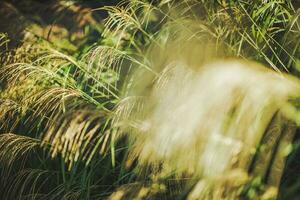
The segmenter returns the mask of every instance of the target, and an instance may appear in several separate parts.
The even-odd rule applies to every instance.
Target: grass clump
[[[197,199],[276,198],[279,181],[271,179],[272,175],[281,176],[286,155],[277,155],[276,149],[281,152],[284,148],[281,144],[290,144],[296,126],[288,121],[299,122],[298,112],[291,100],[296,101],[300,82],[284,72],[298,75],[299,46],[296,42],[299,34],[298,13],[295,3],[287,0],[277,1],[217,1],[213,2],[188,0],[182,1],[148,1],[132,0],[121,2],[117,5],[100,7],[92,12],[105,12],[108,16],[103,25],[93,22],[92,27],[101,32],[101,38],[93,43],[88,40],[78,48],[63,48],[63,41],[50,42],[44,39],[26,41],[15,49],[8,49],[8,40],[6,34],[0,34],[1,63],[0,72],[1,91],[0,96],[0,160],[4,160],[0,167],[4,175],[0,182],[8,184],[0,192],[8,199],[122,199],[135,198],[140,199],[179,198]],[[269,137],[277,141],[259,149],[269,149],[274,154],[268,154],[266,150],[259,151],[254,149],[267,143]],[[274,133],[268,126],[276,115]],[[274,171],[274,162],[281,166],[279,172]],[[248,60],[262,63],[267,69]],[[265,164],[258,164],[264,158]]]

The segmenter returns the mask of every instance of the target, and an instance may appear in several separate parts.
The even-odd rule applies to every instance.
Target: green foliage
[[[107,12],[108,16],[103,25],[97,24],[86,27],[84,40],[77,47],[66,38],[51,43],[42,39],[26,41],[18,48],[8,50],[8,39],[6,34],[0,33],[0,103],[0,158],[1,162],[0,169],[3,175],[0,181],[7,186],[1,189],[1,193],[8,199],[101,199],[110,195],[118,186],[132,183],[137,181],[135,170],[127,167],[126,156],[128,144],[124,138],[116,140],[120,124],[116,123],[121,116],[128,115],[132,108],[127,102],[138,104],[139,98],[124,98],[132,86],[132,72],[139,69],[154,77],[161,72],[151,68],[148,49],[163,48],[166,43],[180,34],[173,30],[192,33],[194,39],[200,41],[204,40],[212,41],[216,54],[223,56],[234,56],[261,62],[277,71],[288,71],[298,75],[299,51],[299,13],[289,0],[271,0],[267,1],[257,0],[236,1],[232,0],[206,1],[187,0],[183,1],[148,1],[133,0],[121,2],[116,6],[107,6],[94,10],[94,12]],[[254,180],[244,192],[250,200],[257,190],[263,190],[260,184]],[[98,39],[90,32],[97,31]],[[146,177],[146,181],[152,178]]]

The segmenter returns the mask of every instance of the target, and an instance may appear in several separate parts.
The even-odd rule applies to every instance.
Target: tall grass
[[[153,2],[133,0],[121,2],[118,6],[106,6],[93,12],[108,12],[101,45],[90,48],[89,52],[72,55],[47,41],[25,42],[19,49],[7,50],[7,35],[0,34],[0,48],[5,50],[1,55],[0,78],[1,82],[0,129],[2,134],[0,139],[1,181],[5,185],[0,192],[7,199],[101,199],[109,197],[113,199],[174,198],[206,199],[267,198],[268,193],[275,199],[278,180],[274,186],[259,177],[272,172],[248,171],[233,170],[221,179],[217,178],[226,171],[233,156],[233,147],[242,148],[240,143],[249,142],[242,152],[241,158],[250,159],[264,132],[271,117],[279,110],[287,118],[299,122],[298,112],[288,100],[297,97],[299,81],[281,72],[292,72],[298,75],[298,60],[299,46],[296,40],[299,33],[298,14],[291,1],[196,1],[190,0]],[[237,57],[244,60],[254,60],[271,68],[266,70],[244,61],[221,61],[229,57]],[[214,134],[219,129],[226,129],[231,138],[220,135]],[[283,126],[291,126],[284,120],[277,123]],[[254,117],[267,115],[252,123]],[[278,163],[282,163],[285,156],[279,156]],[[221,63],[211,64],[217,57]],[[263,170],[273,169],[269,166],[262,166]],[[273,157],[263,151],[269,160]],[[235,80],[231,85],[225,85]],[[280,135],[281,128],[276,134]]]

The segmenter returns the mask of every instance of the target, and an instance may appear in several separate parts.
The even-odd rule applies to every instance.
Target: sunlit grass
[[[21,170],[17,180],[3,190],[6,195],[17,193],[19,198],[70,199],[100,199],[111,195],[111,199],[126,198],[157,198],[222,199],[235,199],[241,196],[249,199],[275,197],[278,189],[278,180],[271,183],[259,178],[272,175],[272,156],[265,152],[254,154],[257,146],[266,139],[271,118],[275,116],[283,116],[283,120],[278,122],[279,126],[290,126],[285,122],[289,120],[299,123],[299,112],[289,100],[297,98],[299,84],[297,79],[284,73],[298,73],[299,33],[298,14],[291,1],[196,1],[192,0],[151,2],[134,0],[122,2],[115,6],[105,6],[92,12],[108,12],[108,17],[104,22],[103,40],[98,44],[73,54],[43,40],[27,41],[16,49],[8,50],[8,36],[0,33],[0,49],[6,49],[1,53],[0,80],[0,129],[2,133],[11,132],[16,133],[0,135],[0,159],[13,165],[16,158],[34,154],[30,149],[36,148],[46,154],[37,161],[32,162],[29,169]],[[55,178],[49,178],[50,188],[41,190],[34,188],[45,174],[56,174]],[[257,160],[265,158],[267,163],[260,168],[269,172],[255,172]],[[280,170],[275,175],[280,177],[286,154],[277,156]],[[272,138],[277,141],[283,130],[277,128]],[[287,151],[273,143],[267,148]],[[289,137],[281,142],[288,145],[293,138]],[[31,180],[35,183],[30,190],[26,186]],[[253,60],[264,65],[254,64],[248,60]],[[53,162],[54,167],[44,164]],[[32,158],[24,162],[28,164]],[[139,186],[134,188],[131,184]]]

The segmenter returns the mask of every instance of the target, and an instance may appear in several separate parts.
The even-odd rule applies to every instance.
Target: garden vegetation
[[[0,107],[0,199],[45,199],[49,200],[64,199],[191,199],[298,199],[300,178],[297,162],[300,115],[299,111],[300,83],[298,78],[299,74],[300,32],[298,3],[290,0],[218,0],[214,1],[196,0],[164,0],[160,1],[126,0],[113,5],[108,4],[90,9],[90,13],[99,13],[106,18],[98,21],[88,17],[82,37],[62,29],[68,37],[60,38],[63,34],[50,41],[51,32],[60,31],[54,25],[49,30],[48,37],[39,37],[38,32],[42,30],[34,22],[27,26],[23,39],[13,46],[10,35],[0,29]],[[65,7],[78,11],[77,7],[89,1],[57,1],[58,8]],[[80,42],[76,41],[76,37],[81,37]]]

